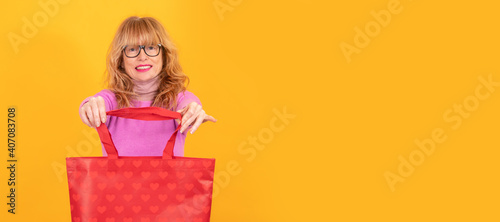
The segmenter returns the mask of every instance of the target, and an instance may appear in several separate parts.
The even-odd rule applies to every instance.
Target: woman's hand
[[[209,115],[208,116],[202,108],[202,106],[195,102],[192,102],[182,109],[177,111],[177,112],[181,113],[182,117],[182,126],[180,130],[181,134],[182,133],[187,129],[191,127],[191,131],[190,132],[191,134],[195,132],[200,125],[205,122],[208,121],[216,122],[217,120],[213,117]]]
[[[101,122],[105,123],[107,117],[106,115],[105,104],[104,99],[100,96],[96,96],[98,97],[93,97],[86,103],[80,108],[80,116],[84,124],[88,125],[89,127],[93,127],[95,128],[100,126]]]

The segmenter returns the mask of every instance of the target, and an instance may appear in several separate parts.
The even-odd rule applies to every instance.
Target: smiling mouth
[[[153,66],[139,66],[134,69],[138,70],[145,70],[150,68]]]

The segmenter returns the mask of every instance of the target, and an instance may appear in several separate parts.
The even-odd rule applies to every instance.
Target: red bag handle
[[[142,107],[140,108],[124,108],[115,110],[107,111],[106,114],[113,116],[126,118],[140,120],[152,121],[157,120],[164,120],[177,119],[181,120],[180,124],[178,126],[173,133],[168,141],[163,153],[162,159],[172,159],[173,155],[173,151],[177,133],[181,127],[182,123],[182,118],[181,114],[177,112],[171,111],[163,108],[157,107]],[[118,153],[106,124],[101,124],[97,129],[99,136],[108,155],[108,158],[113,159],[118,159]]]

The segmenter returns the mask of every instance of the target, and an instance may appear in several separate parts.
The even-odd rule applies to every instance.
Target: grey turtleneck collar
[[[153,101],[155,97],[157,94],[159,84],[160,74],[149,80],[144,81],[132,80],[134,84],[134,92],[138,95],[137,100],[140,101]]]

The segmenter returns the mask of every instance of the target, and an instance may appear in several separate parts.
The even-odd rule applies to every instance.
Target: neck
[[[134,92],[138,95],[137,100],[142,101],[153,101],[155,96],[156,96],[159,84],[159,76],[161,75],[158,75],[153,78],[149,80],[143,81],[136,80],[132,80],[134,84]]]

